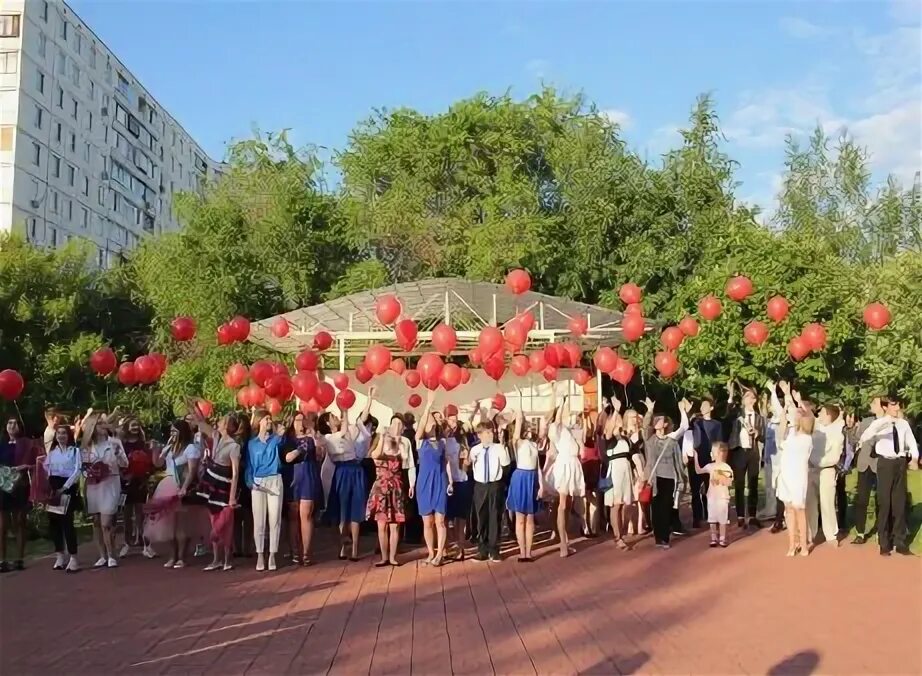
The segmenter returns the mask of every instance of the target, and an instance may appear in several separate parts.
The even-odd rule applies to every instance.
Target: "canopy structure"
[[[610,309],[534,292],[514,295],[502,285],[454,278],[432,278],[356,293],[317,305],[296,310],[281,315],[290,325],[287,337],[277,338],[269,328],[279,317],[271,317],[252,324],[250,338],[252,342],[281,353],[294,353],[311,346],[315,333],[325,330],[333,336],[338,353],[340,370],[346,369],[346,357],[363,357],[372,344],[385,344],[395,356],[416,356],[432,350],[431,339],[433,328],[443,322],[454,327],[457,337],[456,355],[465,354],[476,347],[481,329],[487,326],[502,326],[521,312],[531,311],[536,319],[528,338],[525,351],[540,349],[549,343],[573,339],[567,324],[572,317],[585,316],[588,321],[588,332],[578,341],[585,352],[603,345],[615,346],[623,342],[621,331],[622,313]],[[416,321],[419,329],[417,345],[409,353],[396,345],[394,329],[382,325],[375,317],[376,298],[391,293],[401,301],[404,316]],[[647,331],[654,326],[648,321]]]

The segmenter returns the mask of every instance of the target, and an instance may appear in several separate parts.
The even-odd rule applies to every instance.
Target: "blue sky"
[[[212,2],[72,0],[71,5],[145,85],[213,156],[222,158],[228,140],[248,136],[255,125],[264,130],[290,128],[296,143],[342,148],[352,127],[374,108],[408,106],[433,114],[480,90],[526,96],[546,82],[566,92],[581,92],[622,124],[629,145],[654,160],[674,142],[698,93],[713,92],[732,157],[740,162],[741,197],[770,208],[782,168],[785,133],[806,134],[818,123],[835,136],[845,127],[870,150],[876,180],[892,171],[907,184],[922,166],[922,82],[919,14],[922,0],[787,1],[505,2]]]

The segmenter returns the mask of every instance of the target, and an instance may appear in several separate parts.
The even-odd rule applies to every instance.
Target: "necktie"
[[[489,446],[484,446],[484,483],[489,483]]]
[[[899,438],[897,430],[895,423],[892,427],[892,439],[894,455],[898,458],[901,455],[899,443]]]

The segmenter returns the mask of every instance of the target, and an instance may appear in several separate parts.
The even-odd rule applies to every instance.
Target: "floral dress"
[[[389,523],[404,523],[405,519],[402,471],[403,460],[401,455],[385,453],[383,457],[375,459],[376,477],[367,504],[366,519]]]

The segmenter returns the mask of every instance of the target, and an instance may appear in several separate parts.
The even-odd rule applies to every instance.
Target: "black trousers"
[[[845,482],[846,484],[846,474],[838,474],[836,482],[836,508],[837,520],[839,531],[844,532],[848,532],[847,519],[847,509],[848,503]]]
[[[747,517],[756,518],[758,503],[758,482],[761,459],[757,448],[744,449],[736,448],[731,452],[730,463],[734,473],[734,494],[737,519]]]
[[[785,521],[784,516],[785,509],[784,504],[780,499],[776,499],[776,508],[774,520],[773,524],[776,528],[781,529],[784,525]]]
[[[694,524],[707,520],[707,505],[705,495],[705,490],[708,484],[709,478],[707,474],[698,474],[695,470],[695,463],[693,458],[687,462],[690,491],[691,491],[691,504]]]
[[[908,532],[906,518],[907,496],[907,458],[891,459],[879,456],[877,470],[878,534],[880,549],[889,551],[893,546],[905,547]]]
[[[673,502],[675,487],[675,480],[656,477],[656,493],[653,497],[652,504],[652,522],[655,541],[658,544],[668,544],[673,524]]]
[[[503,485],[502,480],[488,483],[474,482],[473,501],[478,521],[478,536],[479,554],[486,556],[490,555],[499,556],[499,543],[500,521],[504,509],[503,498]]]
[[[71,556],[76,556],[77,552],[77,542],[76,531],[74,525],[75,499],[72,495],[66,514],[59,514],[47,513],[50,536],[56,552],[62,552],[66,550]]]
[[[871,529],[867,529],[867,514],[871,493],[874,487],[876,480],[876,475],[870,468],[863,471],[858,472],[856,494],[853,509],[854,524],[858,535],[865,535],[876,526],[876,521],[871,525]],[[877,512],[879,512],[879,499]]]

